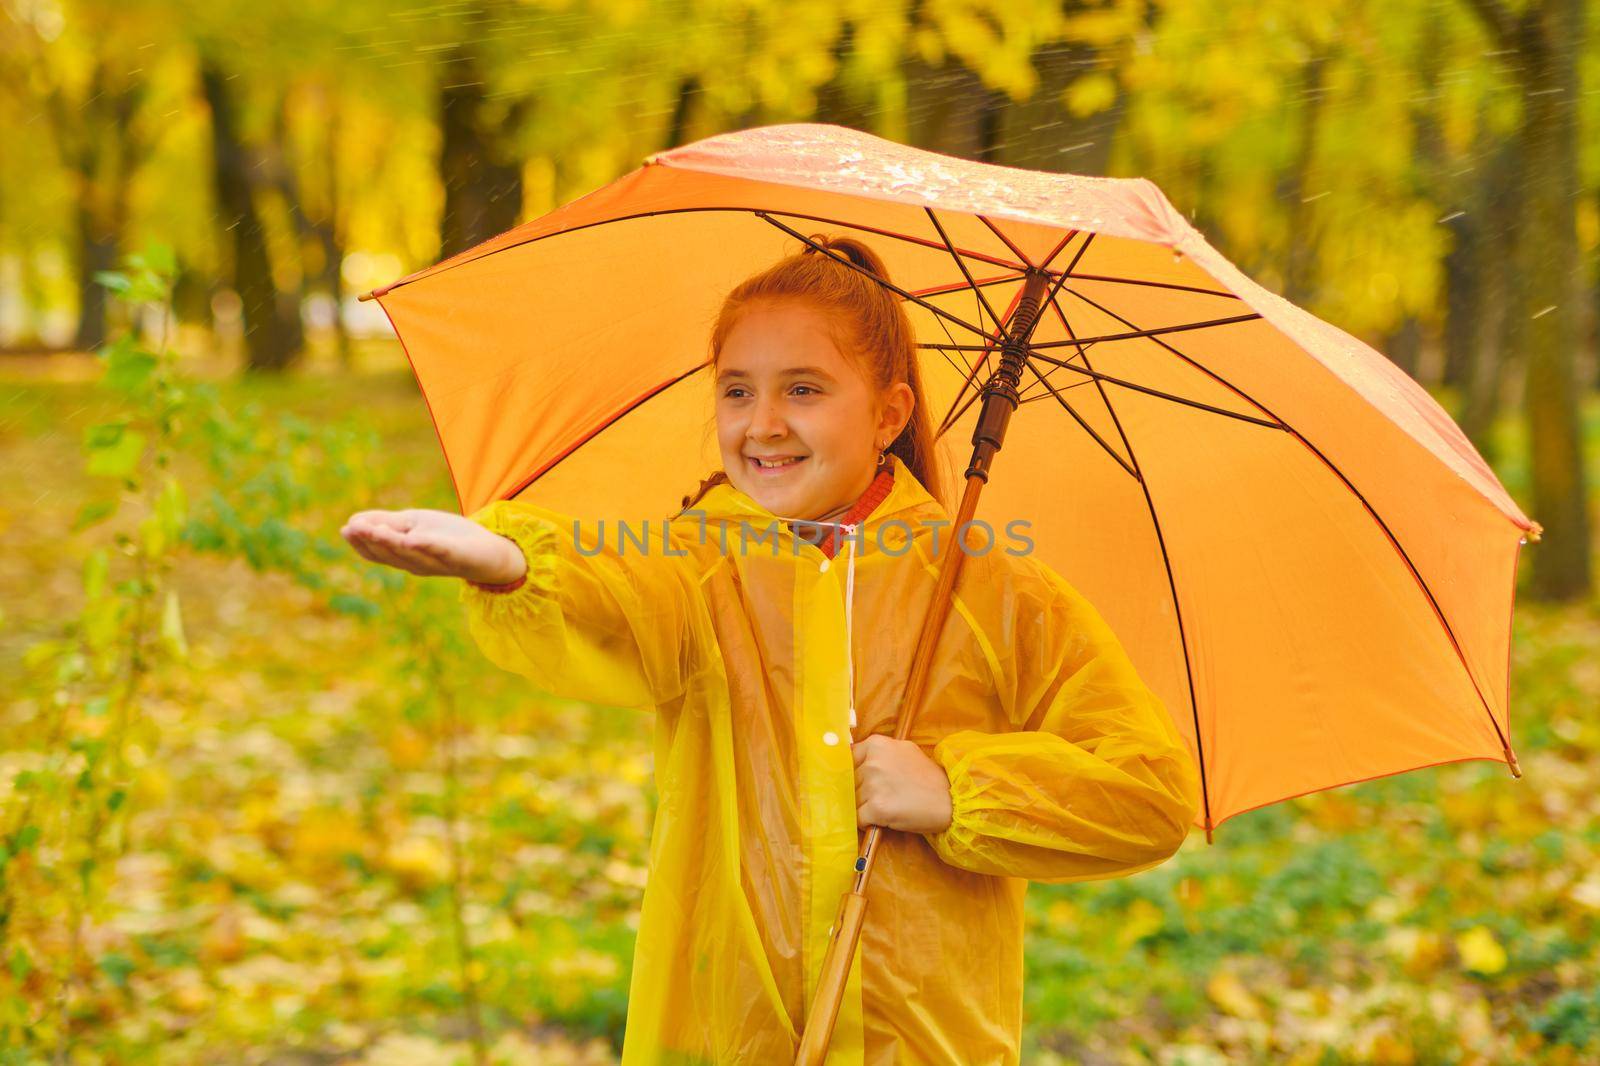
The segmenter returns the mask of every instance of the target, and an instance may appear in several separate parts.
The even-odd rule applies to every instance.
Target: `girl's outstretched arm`
[[[992,733],[964,730],[943,737],[933,753],[951,782],[952,820],[948,829],[925,837],[947,863],[976,872],[1050,882],[1084,881],[1127,875],[1162,863],[1182,845],[1201,802],[1198,768],[1160,700],[1142,682],[1117,638],[1090,602],[1050,568],[1027,566],[1048,588],[1048,607],[1036,618],[1018,620],[1010,683],[1020,724],[1017,732]]]
[[[523,675],[552,695],[606,705],[657,708],[682,694],[711,638],[691,560],[680,544],[662,545],[662,523],[653,523],[620,547],[614,524],[602,545],[598,527],[591,524],[576,531],[572,518],[522,502],[497,500],[470,516],[430,509],[362,511],[352,515],[340,532],[362,557],[418,575],[462,577],[461,598],[467,608],[469,631],[487,657],[502,668]]]
[[[463,582],[461,594],[471,634],[490,661],[530,679],[537,687],[556,696],[611,706],[654,709],[682,695],[704,648],[709,620],[703,609],[693,558],[676,538],[663,544],[663,523],[633,524],[635,539],[619,540],[617,524],[584,522],[525,502],[500,500],[468,516],[483,527],[506,538],[521,551],[527,565],[521,584],[507,592]]]

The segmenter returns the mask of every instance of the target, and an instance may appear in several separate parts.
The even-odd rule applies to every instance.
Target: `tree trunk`
[[[1574,214],[1579,188],[1577,166],[1578,49],[1583,38],[1582,0],[1547,0],[1531,13],[1523,81],[1524,222],[1519,277],[1523,287],[1516,305],[1527,354],[1524,406],[1530,449],[1533,518],[1543,526],[1542,542],[1533,556],[1532,591],[1539,600],[1568,600],[1586,597],[1590,589],[1590,539],[1575,363],[1582,300],[1581,263]]]
[[[1116,85],[1114,102],[1107,108],[1084,116],[1074,114],[1063,101],[1063,95],[1078,78],[1093,73],[1103,62],[1098,47],[1081,41],[1053,41],[1035,49],[1030,59],[1039,82],[1028,98],[1009,102],[1003,149],[998,160],[1003,164],[1051,172],[1103,176],[1110,173],[1111,156],[1124,115],[1127,95],[1120,83]]]
[[[860,84],[853,78],[850,63],[854,47],[855,27],[853,22],[846,19],[832,49],[834,71],[830,79],[819,88],[816,95],[815,122],[833,124],[870,132],[873,128],[874,98],[871,87]]]
[[[1422,322],[1414,315],[1407,313],[1395,329],[1384,341],[1383,352],[1392,362],[1409,376],[1416,380],[1419,369],[1423,338]]]
[[[107,308],[106,289],[94,278],[97,272],[116,270],[120,242],[116,233],[105,230],[94,216],[95,212],[87,205],[80,202],[76,210],[78,232],[77,285],[79,296],[79,315],[73,346],[78,351],[94,351],[105,343],[107,336]]]
[[[664,148],[669,149],[679,147],[687,142],[695,104],[702,91],[698,78],[691,74],[683,79],[680,83],[674,108],[665,140]]]
[[[920,56],[908,55],[904,66],[906,83],[908,135],[911,145],[968,159],[978,158],[983,139],[981,124],[982,101],[987,93],[978,77],[952,57],[947,57],[941,66],[926,63]]]
[[[97,53],[84,100],[62,119],[63,96],[54,96],[58,143],[73,178],[78,251],[77,266],[79,312],[73,347],[92,352],[106,342],[108,305],[105,289],[95,278],[96,272],[116,269],[128,215],[128,191],[133,173],[146,151],[133,126],[145,89],[143,81],[113,77],[109,60]]]
[[[1295,128],[1295,156],[1279,185],[1278,194],[1286,206],[1288,236],[1284,265],[1283,296],[1297,305],[1308,305],[1314,301],[1316,284],[1315,255],[1318,243],[1313,228],[1315,208],[1307,196],[1315,161],[1318,129],[1326,100],[1326,77],[1330,56],[1319,51],[1302,68],[1300,74],[1300,112]]]
[[[446,201],[441,222],[441,258],[452,256],[515,226],[522,210],[522,165],[503,145],[516,122],[510,114],[498,122],[492,117],[479,60],[469,45],[456,45],[440,67],[439,111],[442,143],[438,166]]]
[[[204,59],[200,71],[202,87],[212,118],[213,176],[220,233],[231,234],[232,283],[241,300],[248,371],[279,371],[290,367],[298,353],[286,325],[285,301],[276,288],[263,226],[253,197],[252,182],[245,146],[240,141],[226,74],[209,59]]]
[[[325,218],[316,230],[324,251],[323,283],[333,302],[333,320],[339,365],[347,371],[353,368],[353,353],[350,336],[343,316],[345,293],[342,269],[345,253],[343,242],[340,211],[338,149],[341,142],[343,114],[337,88],[328,90],[329,109],[325,144]]]
[[[1445,294],[1444,359],[1442,370],[1442,384],[1451,389],[1464,401],[1473,340],[1476,309],[1483,292],[1478,271],[1477,241],[1482,220],[1461,209],[1444,223],[1452,233],[1451,246],[1444,259],[1443,270]],[[1460,409],[1456,419],[1461,424]]]
[[[1488,159],[1462,217],[1452,220],[1463,240],[1459,252],[1451,255],[1462,280],[1450,289],[1451,314],[1458,324],[1452,329],[1460,348],[1460,404],[1458,423],[1485,460],[1493,465],[1500,457],[1491,431],[1503,405],[1504,388],[1519,349],[1515,318],[1509,312],[1514,281],[1511,268],[1516,252],[1520,225],[1516,207],[1520,185],[1521,163],[1517,144],[1512,140],[1491,148],[1485,140],[1478,157]]]

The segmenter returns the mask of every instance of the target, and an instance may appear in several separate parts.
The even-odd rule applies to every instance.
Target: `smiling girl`
[[[912,326],[897,298],[867,275],[887,278],[882,261],[860,240],[812,238],[855,268],[809,248],[744,281],[727,296],[710,337],[716,432],[722,463],[670,522],[667,543],[653,553],[607,546],[602,529],[518,500],[498,500],[469,517],[423,509],[357,512],[342,532],[362,556],[418,574],[460,576],[470,631],[487,657],[554,695],[654,712],[657,812],[631,981],[623,1063],[784,1063],[792,1061],[842,893],[850,887],[865,826],[883,826],[860,941],[833,1033],[829,1064],[1017,1064],[1021,1047],[1024,901],[1028,881],[1067,882],[1122,876],[1162,863],[1182,845],[1199,803],[1198,770],[1170,719],[1093,606],[1056,573],[1029,557],[995,549],[967,558],[908,740],[894,740],[918,628],[932,597],[940,551],[953,550]],[[775,528],[778,543],[749,547],[734,528]]]

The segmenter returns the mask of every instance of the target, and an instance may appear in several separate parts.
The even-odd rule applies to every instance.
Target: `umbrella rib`
[[[1071,274],[1072,279],[1142,286],[1174,291],[1190,292],[1202,295],[1216,296],[1238,301],[1243,299],[1236,294],[1225,290],[1217,290],[1171,282],[1163,282],[1147,279],[1091,274]]]
[[[582,446],[607,429],[640,405],[712,364],[709,359],[686,371],[649,389],[625,405],[612,415],[569,446],[526,479],[502,499],[512,499],[522,492]]]
[[[1136,480],[1142,480],[1139,473],[1120,456],[1109,445],[1044,378],[1030,360],[1025,360],[1027,366],[1056,399],[1060,404],[1118,465]]]
[[[836,225],[894,239],[936,251],[944,250],[939,243],[929,239],[847,221],[786,211],[769,211],[753,208],[724,208],[714,209],[697,208],[681,210],[719,210],[748,211],[757,215],[778,215],[788,218]],[[1026,263],[1014,263],[997,256],[972,250],[961,248],[960,253],[969,259],[1012,270],[1019,275],[1026,273],[1028,268]]]
[[[971,386],[978,373],[987,361],[988,353],[994,350],[991,337],[991,344],[982,349],[985,354],[971,369],[961,388],[952,400],[951,407],[935,434],[936,438],[942,436],[945,431],[956,422],[976,398],[982,394],[982,389],[974,389],[972,397],[957,412],[956,407],[960,403],[962,394]],[[1008,305],[1005,313],[1008,318],[1012,315],[1019,304],[1023,293],[1023,288],[1019,286]],[[964,346],[952,346],[958,350]]]
[[[923,297],[937,295],[965,290],[970,287],[986,287],[998,284],[1016,282],[1017,275],[1007,275],[1002,277],[989,278],[974,282],[972,286],[960,282],[934,286],[921,289],[909,290],[914,296]]]
[[[945,348],[941,347],[936,349],[941,352],[954,370],[964,373],[969,380],[972,375],[972,368],[963,364],[957,362]]]
[[[510,242],[474,255],[480,246],[475,246],[423,269],[361,295],[361,301],[379,298],[398,288],[430,278],[442,272],[529,244],[597,227],[646,218],[684,214],[729,212],[767,215],[773,213],[750,207],[687,207],[653,211],[643,211],[599,220]],[[938,243],[927,239],[842,220],[793,212],[775,212],[788,218],[825,223],[891,238],[935,250],[942,249]],[[1023,273],[1028,266],[985,253],[962,249],[962,253],[971,259]]]
[[[971,406],[975,402],[983,395],[982,390],[974,390],[971,395],[959,410],[954,410],[948,415],[934,435],[936,440],[951,428]]]
[[[957,324],[970,331],[986,338],[990,336],[988,332],[924,300],[918,298],[893,283],[858,265],[787,226],[765,211],[755,211],[756,215],[817,251],[867,277],[879,285],[890,290],[937,315]]]
[[[381,297],[398,288],[430,278],[440,273],[507,251],[554,237],[576,233],[592,228],[640,219],[683,214],[729,212],[758,214],[758,209],[739,207],[693,207],[641,212],[596,221],[511,242],[475,255],[476,246],[433,265],[362,294],[359,298],[364,301]],[[792,212],[780,212],[784,217],[841,226],[936,250],[941,247],[938,243],[926,239],[853,222]],[[1227,291],[1144,279],[1082,274],[1073,278],[1120,284],[1131,284],[1243,300],[1237,294]],[[1028,269],[1027,265],[1011,262],[997,256],[963,248],[959,250],[966,258],[1023,273]],[[976,216],[993,230],[1022,258],[1020,251],[983,216]]]
[[[1097,381],[1105,381],[1142,393],[1269,428],[1284,430],[1288,427],[1280,423],[1243,414],[1141,385],[1109,375],[1073,365],[1069,362],[1044,356],[1032,356],[1035,358],[1059,368],[1067,369]]]
[[[952,366],[957,368],[965,371],[966,376],[969,381],[974,372],[972,365],[966,363],[965,356],[961,356],[961,366],[957,367],[949,350],[940,350]],[[947,325],[941,320],[934,319],[946,334],[952,346],[956,344]]]
[[[1198,714],[1198,703],[1180,599],[1176,590],[1176,581],[1158,514],[1132,445],[1107,395],[1096,379],[1096,385],[1135,471],[1135,476],[1143,494],[1157,540],[1167,578],[1183,656],[1201,781],[1205,828],[1209,844],[1212,839],[1213,823],[1204,745]],[[1073,330],[1057,306],[1064,327],[1070,337]],[[1089,362],[1086,349],[1079,348],[1085,363]]]
[[[1040,265],[1041,270],[1048,270],[1051,263],[1055,258],[1067,245],[1071,240],[1079,231],[1075,229],[1069,231],[1060,241],[1054,249],[1048,254]]]
[[[1075,346],[1082,344],[1149,338],[1168,333],[1185,332],[1255,320],[1262,317],[1258,312],[1246,315],[1234,316],[1226,318],[1161,327],[1154,327],[1144,330],[1135,329],[1124,333],[1110,334],[1073,340],[1039,342],[1029,345],[1034,349],[1049,349]],[[979,345],[960,346],[965,350],[983,350]],[[1080,298],[1092,303],[1074,290],[1070,290]]]
[[[1093,383],[1093,378],[1085,378],[1072,384],[1062,386],[1057,390],[1062,393],[1083,387]],[[1051,397],[1048,392],[1037,392],[1019,400],[1019,404],[1034,403]]]
[[[1029,396],[1029,390],[1033,390],[1033,385],[1029,384],[1019,392],[1019,402],[1031,402],[1044,398],[1044,394],[1036,392]],[[1055,376],[1061,366],[1053,363],[1043,376],[1047,379]],[[1090,380],[1080,380],[1074,384],[1063,387],[1061,391],[1067,390],[1089,384]],[[1068,363],[1074,357],[1068,357]]]
[[[1009,333],[982,291],[977,285],[960,254],[956,251],[944,228],[931,208],[924,206],[924,210],[967,283],[968,287],[972,290],[983,310],[987,311],[1003,341],[1009,338]]]
[[[1030,260],[1024,252],[986,216],[979,214],[975,216],[989,228],[1028,269],[1036,269],[1036,265]]]
[[[1315,455],[1357,499],[1372,519],[1380,527],[1422,591],[1451,644],[1486,712],[1506,754],[1510,757],[1510,745],[1493,714],[1492,709],[1468,663],[1454,632],[1427,583],[1395,535],[1367,499],[1333,462],[1300,433],[1249,394],[1165,342],[1158,339],[1154,342],[1219,382],[1274,420],[1297,441]],[[1130,327],[1134,325],[1131,321],[1100,305],[1074,290],[1069,290],[1076,296],[1095,307],[1103,313]]]

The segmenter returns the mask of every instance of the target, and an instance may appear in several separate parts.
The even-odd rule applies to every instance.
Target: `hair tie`
[[[846,245],[841,247],[830,244],[825,245],[820,244],[807,244],[802,254],[809,254],[818,252],[824,249],[844,258],[857,267],[871,273],[871,269],[857,249],[850,245]]]

